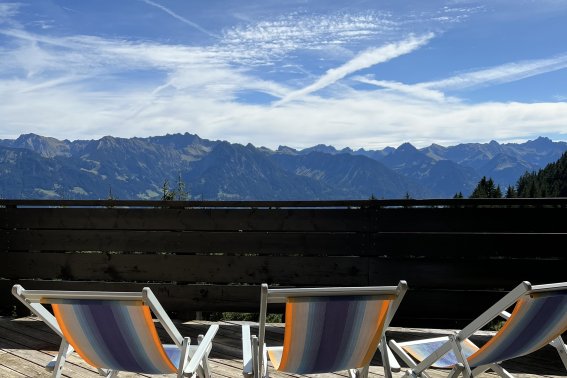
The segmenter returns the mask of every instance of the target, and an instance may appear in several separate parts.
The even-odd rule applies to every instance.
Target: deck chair
[[[385,332],[407,289],[406,281],[401,281],[397,286],[370,287],[269,289],[267,284],[261,285],[261,294],[258,335],[250,336],[250,324],[242,325],[243,361],[243,373],[245,377],[268,378],[268,356],[275,370],[294,374],[310,374],[332,372],[347,370],[352,378],[359,377],[364,378],[368,376],[369,364],[377,349],[380,349],[386,376],[391,377],[390,361],[395,361],[393,354],[388,355],[388,349],[385,340]],[[266,346],[265,339],[267,303],[285,303],[285,325],[283,346]]]
[[[567,282],[533,286],[529,282],[524,281],[481,315],[460,331],[450,336],[398,343],[394,340],[390,340],[390,347],[410,368],[404,376],[417,377],[429,377],[425,371],[429,368],[451,369],[447,377],[455,377],[461,374],[466,377],[473,377],[490,369],[502,377],[514,377],[500,366],[500,362],[529,354],[549,344],[556,348],[565,367],[567,370],[567,349],[561,336],[567,329]],[[501,329],[492,336],[488,342],[479,348],[469,340],[473,334],[499,316],[507,319]],[[510,306],[515,306],[511,314],[506,311]]]
[[[190,345],[190,338],[181,335],[150,289],[146,287],[140,292],[66,291],[34,290],[25,290],[21,285],[13,285],[12,294],[17,298],[62,338],[58,354],[45,368],[53,372],[51,377],[60,377],[67,357],[75,350],[84,361],[98,370],[99,374],[106,377],[116,377],[119,371],[124,371],[149,374],[175,374],[179,377],[190,377],[209,378],[208,356],[212,345],[212,340],[218,329],[218,325],[211,325],[205,335],[199,335],[198,345]],[[152,312],[175,343],[162,345],[157,333]],[[51,305],[52,313],[43,305]]]

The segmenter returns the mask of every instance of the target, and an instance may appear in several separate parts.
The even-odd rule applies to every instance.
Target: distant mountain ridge
[[[419,150],[409,143],[380,150],[349,149],[336,150],[333,146],[319,145],[300,150],[282,145],[276,150],[260,147],[203,139],[196,135],[187,133],[142,138],[120,138],[107,136],[97,140],[65,140],[25,133],[16,139],[0,140],[0,198],[101,199],[111,197],[123,199],[160,199],[165,180],[173,187],[180,177],[192,199],[219,200],[294,200],[388,198],[449,198],[459,191],[466,196],[470,194],[482,176],[490,177],[501,187],[514,186],[520,176],[527,172],[534,172],[559,159],[567,149],[567,142],[554,142],[544,137],[518,144],[472,143],[446,147],[435,144]]]

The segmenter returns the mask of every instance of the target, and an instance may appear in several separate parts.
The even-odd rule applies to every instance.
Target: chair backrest
[[[148,306],[143,305],[141,301],[120,301],[72,299],[65,299],[52,304],[53,311],[61,330],[67,340],[84,360],[91,365],[98,368],[109,368],[115,370],[153,374],[164,373],[174,373],[178,370],[172,363],[166,354],[157,334]]]
[[[499,331],[484,345],[475,353],[468,358],[469,366],[474,367],[499,362],[529,354],[543,347],[562,334],[567,331],[567,283],[562,284],[533,286],[531,290],[522,295],[518,300],[510,317]]]
[[[362,367],[368,365],[375,353],[389,323],[407,289],[406,283],[402,281],[399,286],[383,287],[299,289],[276,289],[268,290],[268,302],[286,301],[284,341],[281,359],[277,370],[299,374],[323,373]]]
[[[58,327],[63,336],[81,357],[88,363],[96,368],[152,374],[177,373],[177,368],[172,361],[176,356],[168,356],[159,338],[152,316],[152,309],[161,308],[158,303],[148,303],[156,300],[148,287],[141,293],[74,292],[21,290],[23,298],[32,303],[51,304]],[[180,336],[169,331],[177,345],[181,342]]]

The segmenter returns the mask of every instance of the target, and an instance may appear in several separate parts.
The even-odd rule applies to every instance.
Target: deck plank
[[[50,373],[43,368],[57,352],[61,339],[42,322],[32,316],[16,319],[0,316],[0,376],[8,378],[39,377],[49,377]],[[175,321],[176,325],[182,334],[191,337],[192,343],[196,343],[199,334],[204,334],[211,324],[219,324],[220,328],[214,340],[210,358],[210,367],[214,378],[242,378],[241,327],[243,323],[251,323],[252,333],[257,333],[257,324],[248,322],[215,322],[201,321],[181,322]],[[528,356],[505,362],[503,366],[518,378],[533,378],[537,377],[554,378],[565,377],[567,374],[556,351],[551,347],[546,347],[541,350]],[[400,341],[450,334],[453,330],[402,328],[393,327],[388,330],[387,337]],[[100,377],[95,370],[87,364],[74,352],[68,359],[62,375],[68,378],[87,378]],[[271,324],[267,327],[266,340],[268,345],[282,344],[283,339],[284,324]],[[383,378],[384,374],[379,354],[372,361],[369,378]],[[269,364],[272,378],[304,378],[305,376],[274,371]],[[152,376],[132,373],[120,373],[119,377],[131,378],[146,377],[173,377],[174,375],[156,375]],[[346,378],[346,371],[327,374],[316,374],[315,378]],[[447,371],[429,369],[428,373],[434,378],[446,377]],[[486,341],[488,333],[479,332],[474,337],[474,341],[480,344]],[[164,342],[169,342],[167,333],[158,325],[158,333]],[[497,376],[493,373],[483,373],[480,378],[493,378]],[[395,378],[402,377],[402,372],[394,373]]]

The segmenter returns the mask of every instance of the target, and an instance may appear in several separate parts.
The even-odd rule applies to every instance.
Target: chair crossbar
[[[322,296],[342,296],[346,295],[359,296],[369,295],[376,296],[384,296],[384,299],[392,299],[398,292],[398,286],[382,286],[378,287],[338,287],[316,288],[298,288],[268,289],[268,298],[270,298],[270,303],[279,303],[271,300],[284,300],[289,297],[299,297]]]
[[[25,290],[24,297],[31,302],[50,304],[53,300],[70,299],[106,300],[141,301],[143,298],[142,293],[138,292],[112,292],[90,291],[75,292],[71,291],[59,291],[37,290]]]

